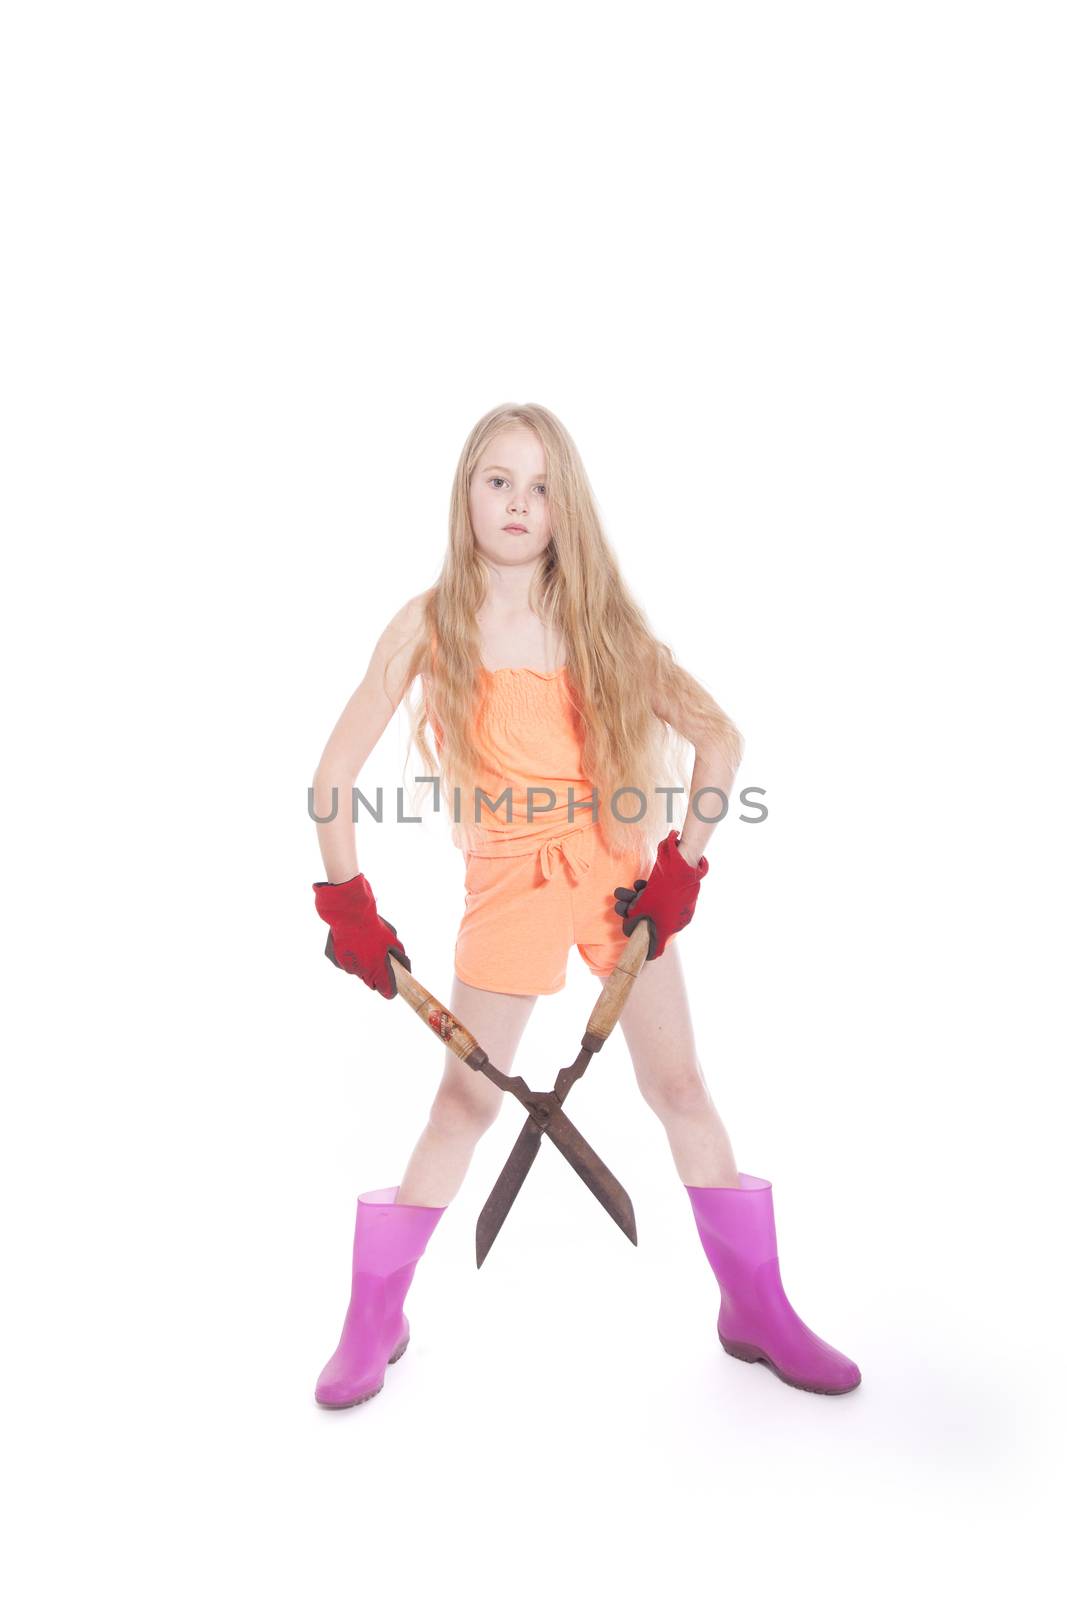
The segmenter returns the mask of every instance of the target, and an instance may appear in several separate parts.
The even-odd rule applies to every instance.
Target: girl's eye
[[[502,477],[494,476],[489,480],[491,487],[506,482]],[[547,492],[547,486],[543,484],[535,485],[540,491],[543,497]]]

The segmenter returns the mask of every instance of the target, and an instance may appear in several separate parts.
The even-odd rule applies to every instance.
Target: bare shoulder
[[[392,644],[412,642],[419,636],[424,622],[425,608],[430,591],[426,591],[406,601],[387,623],[379,641],[387,640]]]
[[[649,685],[651,707],[656,716],[661,720],[682,731],[679,727],[679,717],[683,715],[678,700],[676,689],[665,666],[664,655],[672,659],[673,653],[659,648],[646,663],[644,669]]]
[[[376,643],[367,672],[384,691],[394,707],[398,705],[409,682],[412,660],[418,644],[423,635],[426,601],[431,591],[427,590],[406,601],[387,623]]]
[[[411,665],[422,627],[426,595],[421,595],[405,603],[387,624],[375,644],[365,673],[344,708],[327,742],[319,762],[318,772],[358,774],[402,701],[410,676]]]
[[[679,678],[677,673],[673,679],[664,672],[659,672],[652,686],[650,698],[652,709],[659,719],[668,724],[690,742],[695,745],[701,737],[702,729],[699,717],[694,718],[692,705],[687,706],[679,692]],[[690,676],[681,669],[682,682]]]
[[[673,671],[661,671],[656,674],[650,697],[652,709],[659,718],[680,734],[701,753],[713,749],[727,757],[735,768],[740,763],[744,742],[739,730],[708,689],[672,657]]]

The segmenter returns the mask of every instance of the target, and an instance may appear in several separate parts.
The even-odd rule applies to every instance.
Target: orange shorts
[[[589,970],[604,977],[614,969],[627,943],[620,916],[614,911],[614,888],[648,876],[654,858],[640,845],[626,856],[612,855],[605,844],[598,824],[557,837],[527,854],[499,856],[466,853],[466,904],[455,947],[455,972],[463,982],[489,991],[526,995],[547,995],[564,988],[570,947],[576,944]]]

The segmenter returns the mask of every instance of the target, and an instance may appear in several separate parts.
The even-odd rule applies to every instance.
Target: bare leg
[[[688,1001],[676,945],[673,940],[660,958],[644,966],[629,995],[619,1021],[630,1052],[639,1090],[663,1123],[678,1173],[683,1183],[695,1187],[741,1187],[728,1134],[712,1102],[697,1055]]]
[[[481,1073],[473,1070],[446,1048],[444,1074],[430,1109],[428,1121],[413,1151],[396,1196],[396,1203],[440,1208],[451,1203],[460,1188],[479,1139],[498,1115],[504,1094]],[[473,987],[454,976],[450,1009],[477,1039],[495,1067],[509,1076],[517,1047],[538,997],[501,994]]]

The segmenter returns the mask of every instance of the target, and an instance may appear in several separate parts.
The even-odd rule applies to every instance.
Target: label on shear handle
[[[428,1025],[444,1040],[448,1040],[459,1025],[458,1021],[453,1015],[442,1008],[432,1008],[427,1015]]]

